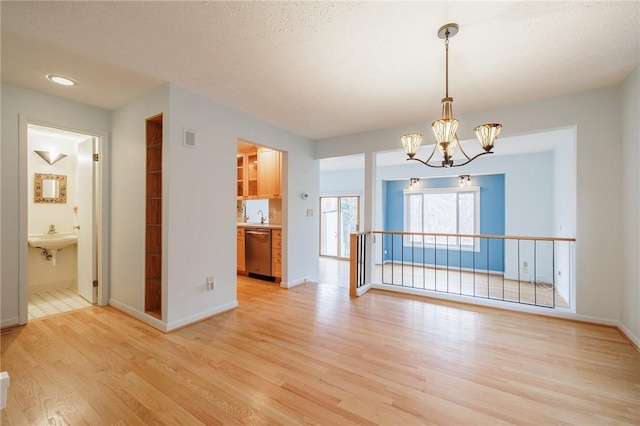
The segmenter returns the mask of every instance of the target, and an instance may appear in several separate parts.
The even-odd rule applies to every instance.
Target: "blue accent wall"
[[[489,239],[483,239],[479,241],[479,251],[464,251],[440,249],[425,247],[403,247],[402,236],[385,235],[383,239],[384,260],[388,261],[421,263],[455,267],[485,269],[504,272],[504,253],[503,240]],[[505,183],[504,174],[488,175],[472,176],[472,185],[480,188],[480,226],[479,233],[487,235],[505,235]],[[408,188],[408,180],[400,181],[383,181],[382,194],[384,208],[383,215],[384,231],[403,232],[404,204],[403,190]],[[455,188],[458,184],[458,177],[424,179],[420,181],[418,188]]]

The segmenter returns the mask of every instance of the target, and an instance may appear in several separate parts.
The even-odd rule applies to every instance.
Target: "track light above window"
[[[465,165],[482,155],[491,154],[502,125],[494,123],[485,124],[475,127],[474,131],[484,152],[471,157],[467,155],[459,142],[457,134],[458,120],[453,117],[452,108],[453,98],[449,97],[448,86],[448,57],[449,39],[458,33],[459,26],[453,22],[441,27],[438,31],[438,37],[444,39],[446,64],[445,73],[445,97],[441,100],[442,112],[442,118],[432,123],[432,129],[436,138],[436,143],[430,156],[425,162],[415,157],[422,142],[423,135],[419,133],[404,134],[401,139],[404,149],[410,160],[418,161],[429,167],[440,168],[457,167]],[[458,147],[465,158],[461,163],[454,163],[453,157]],[[441,163],[430,163],[437,149],[442,157]]]
[[[459,178],[459,187],[466,187],[471,186],[471,180],[470,175],[460,175]]]

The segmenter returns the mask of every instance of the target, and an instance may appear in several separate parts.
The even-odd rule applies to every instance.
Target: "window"
[[[480,194],[479,189],[463,188],[444,188],[440,189],[416,190],[404,190],[404,232],[463,234],[479,234],[479,214]],[[451,237],[447,238],[443,237],[412,235],[406,235],[403,243],[408,246],[415,244],[435,245],[439,247],[459,248],[465,250],[474,250],[474,239],[470,237]]]

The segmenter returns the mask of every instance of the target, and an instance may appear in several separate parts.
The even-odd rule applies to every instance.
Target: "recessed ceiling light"
[[[68,86],[72,86],[77,84],[78,83],[74,80],[70,78],[58,75],[52,74],[48,74],[49,75],[46,75],[47,79],[48,79],[58,84]]]

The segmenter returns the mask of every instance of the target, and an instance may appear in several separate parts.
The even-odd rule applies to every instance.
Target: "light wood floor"
[[[7,407],[1,414],[2,425],[87,424],[95,425],[128,424],[280,424],[365,425],[462,424],[485,425],[503,423],[528,424],[640,424],[640,354],[613,328],[414,297],[373,290],[358,299],[350,299],[341,283],[307,284],[286,291],[271,283],[239,277],[240,308],[166,335],[111,308],[94,307],[38,320],[2,336],[1,369],[12,376]]]

